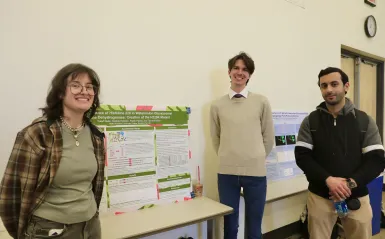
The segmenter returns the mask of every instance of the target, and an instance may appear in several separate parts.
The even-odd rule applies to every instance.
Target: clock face
[[[376,21],[374,17],[373,16],[369,16],[367,19],[366,28],[367,32],[370,37],[374,37],[376,35],[377,27]]]

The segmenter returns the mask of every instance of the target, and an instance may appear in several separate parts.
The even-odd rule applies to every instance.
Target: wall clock
[[[377,32],[377,24],[376,20],[374,16],[371,15],[366,18],[364,27],[366,35],[371,38],[375,36]]]

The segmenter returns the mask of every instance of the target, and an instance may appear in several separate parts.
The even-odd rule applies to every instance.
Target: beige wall
[[[202,165],[203,178],[207,194],[216,198],[216,159],[212,151],[208,134],[208,111],[210,101],[226,92],[229,84],[226,65],[229,58],[240,51],[247,51],[255,60],[256,70],[250,82],[250,90],[267,95],[274,110],[312,111],[321,99],[316,83],[319,70],[330,65],[340,66],[340,46],[344,44],[385,58],[385,35],[381,28],[385,23],[385,5],[380,3],[376,8],[370,8],[362,1],[340,0],[314,0],[305,2],[305,9],[297,7],[285,1],[259,1],[243,0],[235,2],[230,0],[198,1],[178,1],[174,0],[150,1],[23,1],[1,0],[0,5],[0,69],[3,85],[0,89],[2,114],[11,117],[2,119],[3,132],[0,136],[0,172],[4,170],[16,132],[39,115],[38,108],[43,106],[49,82],[55,72],[68,62],[81,62],[91,66],[99,73],[102,81],[102,102],[116,104],[188,105],[192,107],[191,124],[192,136],[191,144],[193,155],[191,165],[194,176],[196,165]],[[297,220],[305,199],[304,194],[267,204],[263,227],[263,231],[267,232]],[[370,40],[365,36],[363,28],[365,17],[374,14],[380,27],[376,38]]]

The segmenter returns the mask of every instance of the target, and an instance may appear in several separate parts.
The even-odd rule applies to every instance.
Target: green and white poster
[[[143,106],[129,107],[122,105],[101,105],[91,121],[105,132],[106,138],[105,142],[107,159],[106,166],[106,179],[104,196],[101,207],[106,211],[113,211],[136,210],[151,207],[156,204],[180,201],[186,197],[190,197],[191,187],[191,175],[189,167],[189,161],[191,154],[189,147],[189,138],[190,132],[188,126],[190,107],[172,106],[163,107]]]

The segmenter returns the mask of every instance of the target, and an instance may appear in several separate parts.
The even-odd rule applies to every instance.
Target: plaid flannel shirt
[[[0,186],[0,216],[7,231],[14,238],[20,238],[23,234],[28,222],[34,211],[44,200],[46,193],[54,178],[60,162],[63,142],[60,125],[58,121],[50,121],[43,117],[37,119],[30,125],[18,133]],[[94,125],[88,123],[91,129],[95,156],[98,166],[98,170],[93,182],[93,191],[98,209],[101,200],[104,183],[105,153],[104,144],[104,134],[97,129]]]

